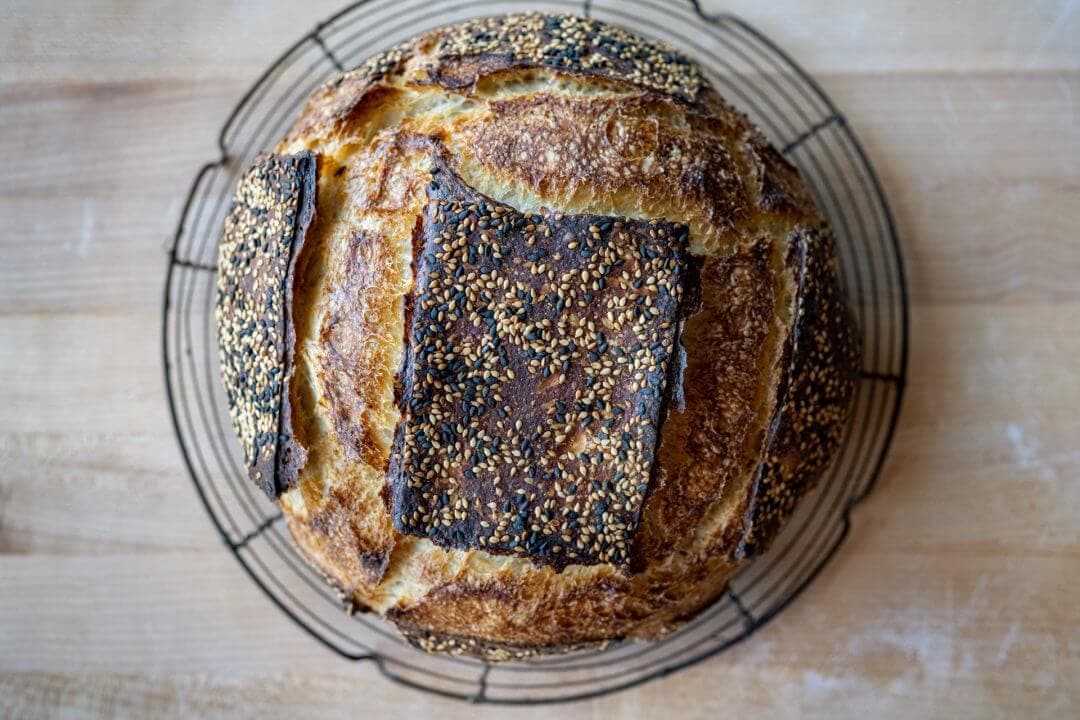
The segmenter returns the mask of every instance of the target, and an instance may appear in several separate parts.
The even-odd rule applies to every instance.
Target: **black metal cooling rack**
[[[372,662],[384,675],[412,687],[475,702],[526,704],[582,699],[630,687],[701,661],[741,642],[784,609],[818,574],[848,535],[851,509],[866,496],[878,476],[897,422],[907,370],[908,312],[904,270],[896,230],[883,190],[860,144],[843,116],[817,83],[782,50],[755,29],[732,14],[706,14],[696,1],[673,3],[662,0],[508,1],[461,0],[435,3],[423,0],[372,0],[354,3],[321,23],[284,52],[242,97],[218,134],[219,157],[200,168],[187,199],[170,251],[164,294],[162,343],[168,399],[181,451],[197,491],[226,544],[252,579],[285,614],[320,642],[349,660]],[[219,377],[213,314],[217,241],[239,173],[259,151],[275,146],[310,91],[335,74],[359,64],[364,58],[427,29],[473,17],[525,9],[581,13],[669,43],[697,60],[720,93],[751,118],[799,169],[836,234],[842,278],[864,338],[864,367],[839,457],[813,494],[806,498],[770,551],[737,573],[724,597],[674,634],[654,643],[615,643],[606,649],[493,665],[472,659],[423,653],[402,641],[388,624],[374,617],[346,614],[337,595],[294,549],[278,510],[247,479],[240,447],[233,434]]]

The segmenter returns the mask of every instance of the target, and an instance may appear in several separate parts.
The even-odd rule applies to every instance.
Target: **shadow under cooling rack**
[[[645,0],[593,2],[442,2],[373,0],[354,4],[321,23],[282,54],[241,99],[218,135],[219,156],[201,168],[192,186],[170,251],[164,298],[162,346],[168,400],[182,454],[199,495],[227,545],[252,579],[285,614],[318,640],[347,659],[372,661],[389,678],[416,688],[476,702],[527,704],[587,698],[625,688],[696,663],[740,642],[784,609],[817,576],[849,532],[851,509],[869,492],[881,469],[898,417],[907,371],[908,311],[903,263],[894,224],[880,183],[845,117],[810,76],[762,34],[733,15],[706,15],[697,4]],[[800,171],[836,235],[842,280],[863,336],[864,365],[839,457],[813,493],[805,499],[769,552],[744,568],[714,605],[672,635],[651,643],[615,643],[606,649],[493,665],[476,660],[421,652],[403,642],[389,625],[374,617],[344,613],[338,596],[294,549],[278,509],[248,482],[238,442],[234,438],[219,377],[213,314],[217,241],[238,175],[258,152],[274,146],[313,88],[367,57],[425,30],[478,16],[525,9],[586,14],[671,44],[696,60],[723,96],[752,119]]]

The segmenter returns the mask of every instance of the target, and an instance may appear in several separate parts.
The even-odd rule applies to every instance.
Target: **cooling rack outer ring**
[[[360,0],[314,26],[262,73],[229,114],[217,138],[219,156],[199,169],[185,202],[168,255],[162,310],[162,355],[168,406],[183,460],[199,497],[229,551],[268,598],[309,635],[347,660],[372,662],[384,676],[410,687],[471,702],[533,704],[580,700],[619,691],[696,664],[743,641],[776,616],[808,587],[838,550],[849,532],[851,510],[867,496],[880,474],[897,425],[907,378],[909,326],[908,290],[899,239],[882,185],[854,131],[818,83],[783,50],[746,22],[730,14],[707,14],[696,0],[666,5],[662,0],[549,0],[545,2],[450,0],[434,9],[422,0]],[[406,644],[378,619],[349,616],[288,540],[280,512],[247,483],[225,410],[217,369],[213,314],[216,242],[238,172],[256,152],[272,146],[309,91],[326,79],[379,50],[429,27],[514,9],[540,9],[591,15],[667,41],[694,57],[728,100],[751,117],[798,167],[837,235],[842,277],[863,335],[866,358],[840,455],[818,490],[806,498],[770,551],[744,568],[714,605],[672,635],[653,643],[620,643],[611,648],[530,662],[493,665],[470,659],[426,654]]]

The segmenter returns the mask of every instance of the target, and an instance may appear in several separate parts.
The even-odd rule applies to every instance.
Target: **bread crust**
[[[468,187],[439,153],[433,156],[427,202],[413,232],[413,291],[406,307],[405,355],[397,397],[399,420],[387,479],[395,529],[445,546],[522,556],[560,570],[571,564],[628,565],[642,503],[654,469],[659,434],[670,404],[683,407],[681,333],[684,320],[698,309],[698,261],[689,255],[687,226],[666,221],[556,212],[522,213]]]
[[[715,600],[740,565],[763,550],[833,459],[847,416],[859,354],[855,331],[840,290],[831,237],[796,172],[743,117],[722,102],[693,65],[670,50],[589,19],[528,15],[497,18],[436,31],[380,56],[316,92],[276,152],[311,153],[319,158],[317,211],[285,281],[295,343],[284,362],[296,371],[285,395],[303,464],[278,499],[297,546],[354,607],[379,613],[393,621],[410,641],[428,650],[470,654],[500,660],[667,633]],[[504,555],[470,543],[449,548],[397,528],[391,510],[391,466],[402,417],[402,371],[406,366],[410,309],[418,297],[415,253],[436,163],[471,192],[528,214],[542,211],[663,221],[689,227],[689,251],[697,259],[700,305],[681,329],[686,366],[665,392],[683,394],[663,418],[652,476],[625,562],[550,563],[525,555]]]
[[[243,175],[227,219],[219,251],[216,313],[222,354],[222,370],[234,424],[243,446],[249,478],[272,498],[295,484],[298,471],[307,458],[303,447],[296,442],[292,430],[292,412],[288,389],[293,379],[295,334],[290,310],[298,256],[306,233],[314,220],[318,158],[308,151],[291,155],[261,155]]]

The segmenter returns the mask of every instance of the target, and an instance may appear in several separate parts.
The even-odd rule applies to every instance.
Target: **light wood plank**
[[[1080,285],[1080,239],[1074,229],[1080,216],[1073,200],[1080,191],[1080,73],[1037,75],[998,75],[882,76],[874,82],[832,83],[827,86],[852,122],[882,178],[896,216],[909,269],[912,297],[927,301],[1004,301],[1052,297],[1076,298]]]
[[[181,468],[175,437],[163,421],[146,423],[154,431],[104,434],[87,428],[61,427],[51,432],[7,432],[0,434],[0,465],[7,469],[0,480],[0,553],[49,556],[189,551],[199,549],[221,552],[221,545],[209,519],[197,504],[195,491]]]
[[[204,162],[217,157],[216,136],[228,112],[244,91],[242,82],[147,81],[119,82],[60,81],[39,83],[23,82],[0,84],[0,119],[7,130],[1,142],[11,161],[0,181],[0,196],[21,200],[75,200],[81,197],[111,197],[125,202],[127,214],[159,212],[165,208],[152,204],[168,197],[182,201],[195,169]],[[131,192],[138,187],[150,196]]]
[[[1080,580],[1055,558],[1019,557],[1006,561],[980,554],[914,555],[868,550],[855,541],[793,606],[746,644],[684,674],[589,704],[602,714],[630,711],[644,718],[665,710],[707,714],[749,700],[786,713],[864,710],[872,715],[949,717],[951,713],[1017,715],[1035,707],[1048,714],[1066,709],[1079,700],[1073,679],[1080,670],[1074,639],[1061,632],[1080,623],[1080,611],[1072,600],[1080,589]],[[346,663],[285,622],[224,553],[140,554],[115,558],[58,558],[47,566],[32,557],[6,556],[0,559],[0,636],[7,651],[0,661],[0,677],[53,672],[75,677],[117,673],[136,676],[112,692],[138,692],[140,678],[203,674],[213,681],[261,688],[290,673],[300,685],[343,682],[370,689],[349,698],[349,703],[367,709],[404,694],[402,689],[374,676],[370,668]],[[298,693],[297,706],[318,701],[311,687]],[[16,696],[32,700],[34,692],[16,689]],[[272,696],[261,706],[271,712],[276,702]],[[438,707],[437,700],[423,699],[424,707]],[[17,607],[20,622],[10,621]]]
[[[271,8],[259,2],[119,3],[108,0],[84,2],[76,13],[62,0],[5,0],[5,22],[0,24],[0,80],[113,79],[239,77],[249,84],[278,53],[348,3],[341,0],[312,0],[301,4],[280,2]],[[935,3],[912,1],[868,5],[841,0],[808,3],[786,0],[764,6],[752,0],[704,0],[703,5],[710,11],[729,10],[750,21],[791,51],[796,58],[814,72],[868,72],[1036,70],[1080,69],[1080,13],[1075,2],[1048,0],[1018,4],[963,0],[949,4],[947,12]],[[612,0],[601,0],[597,5],[610,5]]]
[[[160,316],[156,309],[150,312],[126,312],[97,315],[64,314],[60,315],[19,314],[3,318],[0,358],[4,381],[0,388],[3,411],[0,415],[0,433],[52,432],[105,433],[120,437],[152,427],[166,433],[168,421],[160,360]]]

